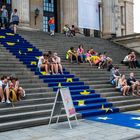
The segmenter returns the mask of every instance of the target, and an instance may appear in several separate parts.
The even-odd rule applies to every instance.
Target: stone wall
[[[43,0],[30,0],[30,27],[33,28],[41,30],[43,30]],[[35,23],[35,9],[38,8],[39,10],[39,15],[36,19],[36,26]]]

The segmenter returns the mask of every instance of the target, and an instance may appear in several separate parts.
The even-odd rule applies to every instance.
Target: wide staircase
[[[95,48],[96,51],[100,52],[107,51],[112,58],[114,59],[114,63],[119,63],[128,52],[128,50],[126,50],[120,46],[113,44],[108,41],[95,38],[87,38],[83,37],[67,38],[60,34],[58,34],[54,37],[50,37],[48,34],[40,32],[35,32],[19,31],[22,36],[18,35],[14,35],[10,30],[0,30],[0,36],[1,48],[0,63],[1,75],[6,74],[16,74],[20,81],[21,85],[25,88],[27,95],[25,99],[17,103],[13,106],[5,104],[0,103],[0,131],[4,131],[8,130],[21,128],[45,124],[47,124],[49,119],[56,92],[60,84],[63,86],[67,86],[70,88],[72,97],[76,110],[81,115],[77,115],[84,118],[92,116],[101,115],[122,111],[135,110],[140,108],[140,97],[135,97],[129,96],[123,97],[109,82],[110,73],[105,70],[99,70],[95,67],[91,67],[87,64],[83,64],[79,65],[75,64],[71,64],[65,60],[65,54],[69,47],[73,46],[77,47],[82,42],[85,46],[85,50],[91,47]],[[46,76],[44,72],[39,72],[36,66],[39,57],[43,52],[49,50],[55,52],[57,52],[62,59],[62,63],[64,67],[64,75],[54,75]],[[124,66],[119,64],[121,72],[128,75],[130,71]],[[136,77],[140,78],[138,69],[134,70]],[[66,119],[63,113],[61,116],[62,120]]]

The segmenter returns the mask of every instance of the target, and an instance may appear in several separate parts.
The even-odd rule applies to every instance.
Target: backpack
[[[19,21],[19,16],[18,15],[13,13],[12,18],[12,22],[17,21]]]

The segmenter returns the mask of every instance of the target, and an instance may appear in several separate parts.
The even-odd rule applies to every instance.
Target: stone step
[[[51,88],[45,88],[47,87],[39,88],[33,88],[29,87],[31,88],[26,88],[26,92],[27,94],[30,93],[35,93],[33,94],[40,92],[48,92],[48,93],[53,91],[53,89]]]
[[[137,99],[139,97],[131,96],[122,96],[122,94],[119,95],[121,96],[117,95],[119,96],[110,97],[106,97],[106,98],[108,102],[112,102],[119,101],[117,102],[121,101],[126,100],[129,102],[129,100]]]
[[[122,106],[127,105],[132,105],[140,103],[140,97],[137,97],[137,99],[134,99],[122,101],[118,101],[112,102],[114,107]]]
[[[18,129],[32,127],[34,126],[45,125],[49,123],[50,117],[45,117],[47,116],[43,117],[39,117],[38,115],[38,118],[34,118],[25,120],[21,120],[12,122],[8,122],[0,125],[0,132],[8,131]],[[60,122],[63,121],[65,121],[67,119],[66,116],[67,115],[60,115]],[[54,117],[52,121],[52,123],[56,122],[57,117]],[[79,114],[76,115],[78,116],[76,117],[81,118],[81,115]]]
[[[137,104],[128,105],[120,106],[118,107],[120,111],[121,112],[134,111],[140,109],[140,104],[139,103]]]
[[[4,116],[5,115],[6,117],[7,113],[8,112],[12,112],[10,114],[14,115],[19,113],[30,112],[35,111],[33,112],[38,111],[45,110],[45,112],[48,108],[50,111],[51,107],[52,109],[53,103],[44,103],[40,104],[27,105],[23,106],[25,105],[12,107],[6,108],[1,108],[0,111],[1,116]]]

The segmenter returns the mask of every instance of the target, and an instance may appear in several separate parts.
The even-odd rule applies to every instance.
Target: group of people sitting
[[[76,32],[79,32],[78,28],[77,28],[73,25],[70,27],[67,23],[63,28],[63,33],[64,33],[66,37],[74,37],[76,34]]]
[[[40,72],[43,71],[47,72],[46,73],[46,75],[48,75],[53,74],[51,75],[58,74],[63,74],[63,68],[61,64],[61,58],[56,54],[58,53],[52,53],[51,51],[47,51],[49,52],[43,54],[39,59],[38,63],[38,67]]]
[[[84,48],[82,44],[81,43],[76,51],[74,47],[72,47],[67,51],[66,55],[66,59],[70,61],[72,64],[75,60],[79,65],[81,63],[88,62],[90,65],[91,66],[95,65],[96,66],[99,68],[97,69],[109,67],[111,64],[112,66],[112,59],[109,57],[108,57],[106,52],[102,53],[98,53],[91,48],[85,53],[85,52]]]
[[[122,62],[122,64],[126,64],[124,65],[129,66],[129,69],[134,69],[140,67],[139,63],[138,62],[136,57],[135,52],[131,51],[133,52],[129,52],[128,55],[127,54]]]
[[[0,82],[0,100],[2,103],[6,103],[5,102],[9,104],[9,102],[10,104],[12,100],[13,102],[13,96],[16,96],[16,100],[21,100],[24,96],[25,98],[25,91],[21,86],[20,88],[19,82],[17,78],[10,76],[12,77],[8,76],[2,76]]]
[[[111,84],[112,84],[117,87],[115,88],[122,92],[123,97],[124,96],[129,95],[130,91],[133,96],[140,95],[139,92],[139,88],[140,84],[139,81],[137,81],[135,77],[133,72],[132,71],[129,75],[129,77],[127,80],[125,75],[120,73],[119,71],[119,67],[115,66],[117,67],[113,67],[111,70],[111,77],[110,81],[111,79]]]

